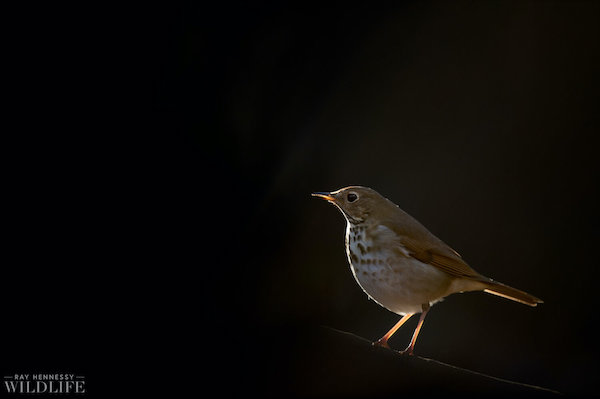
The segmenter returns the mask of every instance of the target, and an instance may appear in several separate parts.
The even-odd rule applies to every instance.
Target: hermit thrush
[[[451,294],[480,290],[531,306],[544,302],[527,293],[495,281],[480,274],[471,268],[458,253],[427,230],[424,226],[393,203],[370,188],[358,186],[351,186],[329,193],[320,192],[311,194],[333,203],[343,214],[347,220],[346,239],[346,250],[351,270],[358,283],[368,296],[380,305],[395,313],[403,316],[399,322],[373,345],[388,347],[387,340],[413,315],[421,311],[421,316],[410,343],[403,353],[412,354],[418,335],[430,306]]]

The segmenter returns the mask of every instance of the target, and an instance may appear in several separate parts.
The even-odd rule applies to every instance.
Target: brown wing
[[[391,230],[396,234],[396,241],[401,252],[408,252],[409,255],[422,262],[436,267],[455,277],[460,277],[469,278],[477,280],[487,280],[487,278],[478,273],[469,266],[460,256],[456,251],[451,248],[444,242],[435,236],[424,226],[411,216],[399,208],[397,208],[393,218],[382,222],[381,224]]]
[[[488,280],[471,268],[461,257],[458,253],[419,224],[411,230],[398,228],[398,224],[384,223],[384,225],[394,231],[397,235],[397,240],[399,247],[399,251],[406,253],[418,260],[424,263],[429,264],[438,268],[453,276],[481,280]]]
[[[452,276],[476,279],[482,278],[482,276],[474,270],[455,252],[448,247],[444,248],[420,248],[411,244],[410,240],[406,240],[410,242],[404,245],[411,256],[422,262],[439,268]]]

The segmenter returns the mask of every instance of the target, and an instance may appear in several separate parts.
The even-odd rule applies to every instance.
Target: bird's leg
[[[422,307],[422,312],[420,316],[420,318],[410,343],[408,347],[403,351],[400,353],[411,355],[413,354],[414,347],[416,343],[417,338],[424,321],[425,318],[430,308],[430,304],[423,304]]]
[[[389,348],[389,345],[387,343],[388,339],[409,319],[415,314],[413,313],[409,313],[402,317],[402,319],[395,325],[381,338],[377,341],[372,343],[374,344],[373,345],[382,347]]]

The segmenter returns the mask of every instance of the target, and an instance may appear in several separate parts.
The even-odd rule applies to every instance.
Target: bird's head
[[[376,217],[386,211],[387,207],[395,205],[371,188],[359,186],[350,186],[331,192],[320,192],[312,193],[312,195],[326,200],[339,208],[349,222],[353,224],[359,224],[371,217]]]

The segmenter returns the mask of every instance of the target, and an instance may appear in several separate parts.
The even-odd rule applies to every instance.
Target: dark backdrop
[[[452,296],[432,308],[415,351],[421,355],[500,377],[574,393],[592,393],[597,373],[596,282],[598,278],[597,155],[600,29],[598,4],[591,2],[429,2],[309,5],[190,2],[105,10],[68,8],[78,18],[63,17],[58,24],[44,18],[44,10],[28,11],[30,25],[49,29],[17,31],[27,44],[15,47],[29,69],[16,64],[15,73],[26,86],[13,101],[24,115],[6,152],[8,189],[15,206],[7,209],[10,257],[4,294],[6,318],[13,321],[3,372],[70,369],[86,375],[91,392],[112,393],[114,387],[196,391],[216,382],[225,392],[290,393],[308,377],[302,355],[321,324],[377,340],[399,318],[367,299],[350,274],[343,247],[344,220],[337,211],[308,194],[355,184],[370,186],[399,205],[455,249],[480,273],[537,295],[546,302],[534,309],[477,292]],[[411,335],[415,319],[391,340],[392,347],[404,348]]]

